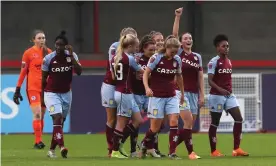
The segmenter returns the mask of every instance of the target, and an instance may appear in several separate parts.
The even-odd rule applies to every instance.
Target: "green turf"
[[[181,160],[171,160],[167,158],[161,159],[154,159],[150,158],[142,159],[110,159],[106,157],[107,153],[106,147],[105,136],[103,135],[65,135],[65,143],[69,150],[68,158],[63,160],[58,152],[58,158],[54,159],[50,159],[46,157],[47,149],[41,150],[36,150],[32,149],[33,139],[33,135],[2,135],[1,143],[1,149],[2,165],[5,166],[134,166],[138,165],[149,166],[195,166],[199,165],[222,166],[228,166],[232,165],[237,166],[276,166],[276,146],[275,142],[276,138],[276,134],[244,134],[243,137],[242,146],[246,151],[250,152],[250,157],[241,157],[235,158],[231,156],[233,141],[232,134],[218,134],[218,149],[228,156],[221,158],[209,158],[209,149],[208,134],[195,134],[193,137],[194,149],[202,158],[201,160],[193,161],[188,160],[186,150],[184,145],[179,146],[177,152],[179,156],[184,158]],[[168,151],[168,135],[160,135],[160,147],[161,151],[167,153]],[[48,146],[50,142],[50,135],[45,135],[44,140]],[[129,149],[129,141],[127,141],[125,146],[126,150]],[[144,136],[141,134],[140,138]]]

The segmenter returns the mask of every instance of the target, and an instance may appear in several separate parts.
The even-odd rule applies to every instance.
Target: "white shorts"
[[[227,111],[232,108],[237,107],[239,107],[239,104],[237,100],[235,95],[233,94],[232,94],[228,97],[220,95],[215,95],[209,94],[208,97],[208,102],[209,110],[212,112],[221,112],[221,114],[223,110]]]
[[[133,94],[126,94],[116,91],[114,96],[116,103],[118,107],[117,108],[117,115],[123,116],[126,117],[131,117],[133,113],[140,112],[140,110],[138,106],[135,101],[134,96]]]
[[[115,108],[117,107],[114,97],[115,90],[115,86],[113,85],[108,84],[104,83],[102,83],[101,92],[101,96],[102,106],[108,108]]]
[[[72,99],[72,92],[70,91],[66,93],[58,93],[48,92],[44,92],[44,100],[46,107],[49,112],[50,115],[52,115],[60,113],[62,114],[64,118],[65,118],[70,111],[71,107]]]

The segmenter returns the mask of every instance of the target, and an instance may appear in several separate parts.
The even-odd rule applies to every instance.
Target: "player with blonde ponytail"
[[[136,51],[137,46],[138,48],[139,41],[137,37],[131,34],[126,35],[122,36],[115,55],[111,62],[112,66],[112,72],[113,76],[116,81],[114,98],[117,105],[117,120],[116,127],[114,131],[113,140],[113,145],[111,157],[120,158],[127,158],[128,156],[124,150],[121,144],[122,140],[126,140],[130,135],[130,134],[134,133],[143,121],[142,116],[141,118],[140,110],[134,99],[134,96],[132,92],[131,82],[131,78],[133,70],[138,72],[143,73],[143,70],[140,65],[137,64],[133,56]],[[130,118],[132,118],[132,123],[129,123]]]
[[[119,61],[122,59],[123,47],[123,42],[126,37],[126,35],[125,35],[121,37],[119,42],[119,46],[117,48],[116,53],[114,57],[114,64],[115,62],[114,69],[115,69],[114,72],[116,76],[116,70],[118,66]]]
[[[106,139],[108,147],[108,156],[110,157],[111,155],[113,143],[112,138],[113,140],[113,135],[116,122],[117,111],[116,108],[117,106],[114,98],[115,88],[116,81],[112,78],[111,67],[111,61],[113,57],[114,57],[118,46],[119,46],[119,42],[114,42],[110,47],[108,52],[109,56],[109,60],[107,62],[107,67],[106,74],[103,81],[101,89],[101,94],[102,106],[105,107],[107,116],[106,129]],[[120,37],[124,36],[128,34],[133,34],[131,35],[137,36],[137,32],[132,28],[131,27],[127,27],[127,28],[122,29],[120,33]]]

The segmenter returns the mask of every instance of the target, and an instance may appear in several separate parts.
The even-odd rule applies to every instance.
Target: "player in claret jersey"
[[[192,128],[197,116],[199,107],[203,106],[204,100],[203,78],[202,61],[201,57],[198,53],[192,52],[192,46],[193,42],[192,37],[190,33],[185,33],[180,36],[181,47],[178,52],[182,62],[182,76],[184,80],[184,104],[180,106],[180,116],[184,124],[183,128],[179,129],[179,133],[185,137],[180,136],[178,140],[178,144],[184,142],[188,151],[189,159],[201,159],[194,151],[193,153],[192,134]],[[176,17],[174,24],[173,29],[174,36],[178,36],[180,17]],[[181,93],[178,87],[176,87],[176,94],[180,99]],[[182,13],[181,9],[178,13]],[[177,16],[177,10],[176,13]]]
[[[139,53],[140,53],[136,58],[137,63],[141,65],[144,70],[145,70],[148,63],[149,59],[155,52],[156,46],[155,47],[155,42],[150,35],[145,35],[141,40],[139,48]],[[145,89],[143,83],[142,76],[140,73],[134,72],[134,76],[132,80],[132,86],[135,100],[138,105],[140,109],[140,110],[144,110],[146,113],[148,106],[148,97],[146,96]]]
[[[154,157],[161,157],[160,155],[156,154],[154,148],[154,144],[155,136],[159,131],[165,116],[168,116],[169,124],[170,126],[169,143],[170,148],[169,157],[173,159],[180,159],[175,153],[175,149],[177,145],[178,131],[179,106],[179,102],[175,92],[174,80],[175,76],[179,87],[180,87],[182,96],[181,97],[181,103],[183,103],[184,99],[183,79],[181,73],[181,61],[180,56],[176,55],[178,50],[180,46],[180,43],[176,37],[170,36],[170,38],[166,39],[164,43],[163,49],[159,50],[159,52],[151,57],[149,61],[146,69],[143,76],[143,81],[145,88],[147,96],[149,96],[148,112],[148,116],[150,119],[150,129],[146,134],[143,141],[143,146],[141,156],[142,158],[147,153],[151,154]],[[150,84],[149,86],[149,77],[151,73]]]
[[[125,152],[121,151],[120,144],[122,139],[126,139],[130,134],[135,132],[142,122],[143,120],[141,116],[139,108],[136,103],[133,96],[131,84],[131,79],[132,69],[139,72],[143,73],[143,70],[140,65],[137,64],[133,56],[138,46],[139,42],[138,38],[134,35],[128,34],[129,35],[122,36],[120,40],[119,45],[116,51],[116,55],[113,58],[111,62],[112,66],[112,71],[113,77],[116,81],[114,98],[117,105],[117,123],[114,131],[113,140],[113,149],[111,157],[120,158],[126,158],[129,156]],[[130,118],[132,118],[132,123],[128,123]]]
[[[219,124],[223,109],[232,116],[235,122],[233,130],[234,142],[234,146],[232,154],[234,156],[249,156],[249,154],[241,149],[240,145],[242,130],[242,124],[243,120],[236,97],[232,92],[232,77],[231,79],[232,71],[232,67],[231,62],[228,55],[229,49],[228,36],[220,34],[215,37],[213,43],[216,48],[218,55],[211,59],[208,65],[208,81],[211,88],[210,93],[208,97],[208,100],[210,108],[211,120],[211,124],[209,130],[209,138],[211,150],[211,156],[216,157],[224,156],[220,151],[216,149],[217,138],[216,136],[217,128]]]
[[[61,154],[63,158],[67,158],[68,149],[64,147],[63,132],[63,125],[67,115],[70,110],[71,106],[72,98],[71,85],[73,74],[73,70],[77,75],[81,75],[82,70],[81,66],[78,60],[78,56],[72,51],[72,46],[68,45],[68,41],[63,30],[60,35],[56,37],[55,42],[55,46],[56,50],[52,53],[47,55],[43,60],[42,71],[42,91],[44,91],[41,97],[45,103],[47,109],[52,118],[53,122],[53,132],[51,144],[50,149],[47,155],[52,158],[57,156],[55,154],[55,149],[57,145],[60,147]]]
[[[44,56],[53,51],[47,48],[45,44],[46,40],[44,32],[40,30],[35,30],[32,38],[32,42],[34,42],[34,46],[26,50],[23,55],[22,61],[22,65],[20,74],[15,93],[14,94],[13,99],[16,104],[20,104],[19,99],[22,101],[23,99],[20,92],[20,88],[26,76],[27,78],[27,84],[26,88],[28,100],[30,104],[31,109],[33,113],[33,128],[35,137],[35,141],[34,148],[37,149],[43,149],[45,146],[42,141],[42,137],[44,122],[45,106],[41,104],[41,82],[42,76],[41,67]]]
[[[111,66],[111,61],[114,56],[115,56],[116,50],[119,44],[119,42],[114,42],[110,47],[108,52],[109,56],[109,60],[107,62],[107,68],[105,77],[103,83],[102,82],[101,92],[102,106],[106,108],[107,119],[106,126],[106,139],[108,147],[108,154],[109,158],[112,152],[113,140],[112,142],[114,130],[116,122],[116,116],[117,112],[116,108],[117,106],[115,101],[114,98],[115,87],[116,81],[112,79]],[[121,30],[120,37],[124,36],[128,34],[133,34],[134,36],[138,36],[137,35],[136,31],[132,28],[128,27]],[[135,140],[131,139],[131,142],[136,142]]]
[[[156,49],[156,53],[158,53],[159,50],[163,48],[164,42],[164,37],[162,33],[157,31],[151,31],[149,34],[155,42]],[[165,117],[162,124],[160,128],[160,131],[155,135],[154,148],[156,151],[156,153],[162,157],[163,157],[167,156],[160,152],[158,144],[159,140],[158,135],[162,130],[163,129],[165,128],[165,124],[167,120],[166,115]],[[175,10],[175,18],[174,25],[177,21],[179,22],[180,17],[182,14],[183,7],[182,9],[182,7]],[[178,33],[178,29],[175,29],[175,27],[173,27],[173,34]]]
[[[148,104],[148,98],[145,93],[145,90],[142,79],[142,73],[133,71],[132,74],[132,88],[134,96],[134,98],[138,106],[141,111],[147,112]],[[141,39],[139,47],[139,52],[135,57],[138,64],[144,69],[145,69],[149,59],[155,52],[155,42],[150,35],[146,35]],[[137,142],[132,142],[131,145],[131,157],[137,157],[136,148],[136,146]],[[131,139],[136,141],[138,137],[139,127],[136,131],[135,135],[131,135]],[[122,140],[122,144],[123,142],[125,140]]]

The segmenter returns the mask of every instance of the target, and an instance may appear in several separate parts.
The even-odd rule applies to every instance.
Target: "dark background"
[[[66,2],[2,2],[2,7],[1,13],[2,19],[1,38],[2,62],[8,60],[20,60],[25,49],[31,46],[30,40],[32,31],[37,28],[45,31],[49,47],[53,48],[54,39],[63,29],[67,31],[69,40],[78,54],[80,59],[84,60],[107,59],[106,53],[111,43],[118,40],[120,31],[122,28],[130,26],[136,29],[140,37],[152,30],[156,30],[161,32],[166,36],[171,34],[174,18],[174,10],[179,7],[184,7],[184,11],[181,20],[180,33],[188,31],[192,33],[195,41],[194,46],[195,51],[200,52],[203,56],[203,61],[205,65],[215,53],[212,43],[214,36],[219,33],[224,33],[229,36],[231,49],[231,58],[234,60],[275,60],[276,46],[276,23],[275,19],[276,13],[276,2],[171,2]]]

